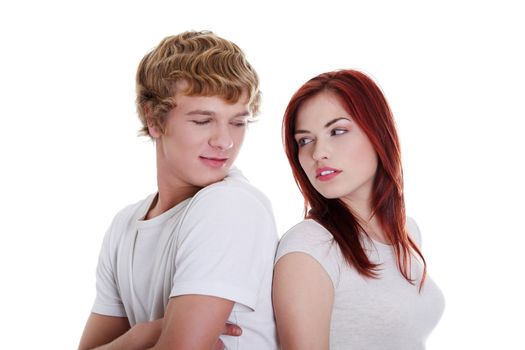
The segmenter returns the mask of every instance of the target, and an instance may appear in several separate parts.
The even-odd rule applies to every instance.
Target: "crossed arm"
[[[218,339],[220,334],[240,335],[240,328],[226,323],[235,302],[229,300],[211,296],[197,295],[184,295],[171,298],[168,305],[164,318],[154,321],[130,326],[127,318],[106,316],[92,313],[89,318],[80,342],[79,350],[95,349],[102,350],[117,350],[121,349],[132,350],[153,349],[158,350],[171,349],[222,349],[224,344]]]

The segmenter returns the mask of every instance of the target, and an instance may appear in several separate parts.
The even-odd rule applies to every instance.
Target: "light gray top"
[[[394,252],[391,246],[370,240],[365,240],[365,248],[372,262],[381,264],[378,279],[367,278],[362,276],[345,261],[338,246],[329,231],[314,220],[304,220],[289,230],[280,241],[275,262],[288,253],[301,252],[308,254],[318,261],[331,278],[334,288],[334,302],[330,330],[330,349],[353,350],[423,350],[428,336],[441,317],[444,307],[444,298],[442,292],[428,275],[420,293],[418,289],[423,267],[416,259],[412,259],[412,278],[416,279],[415,285],[410,284],[402,275],[397,266]],[[421,246],[420,232],[414,220],[407,218],[407,228],[414,240]]]

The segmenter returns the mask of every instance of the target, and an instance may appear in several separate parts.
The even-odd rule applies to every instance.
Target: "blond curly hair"
[[[242,50],[235,44],[216,35],[210,31],[188,31],[177,35],[164,38],[157,47],[143,57],[137,69],[136,82],[136,102],[138,114],[142,124],[140,135],[149,135],[148,126],[148,120],[163,133],[166,114],[176,106],[175,93],[180,92],[186,95],[213,96],[219,96],[229,102],[236,103],[244,91],[248,93],[250,111],[253,116],[257,115],[260,103],[259,80],[257,74],[247,60]],[[184,82],[184,91],[176,91],[177,82]]]

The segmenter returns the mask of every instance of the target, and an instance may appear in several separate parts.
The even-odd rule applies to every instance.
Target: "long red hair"
[[[373,215],[375,215],[395,253],[398,267],[401,273],[410,283],[414,283],[411,274],[411,256],[419,257],[423,265],[423,272],[420,289],[426,276],[426,262],[420,250],[405,228],[406,218],[403,191],[403,179],[399,141],[393,116],[385,98],[380,89],[371,78],[358,71],[352,70],[341,70],[321,74],[305,83],[292,97],[286,109],[283,121],[283,136],[286,153],[296,182],[305,200],[305,218],[311,218],[318,222],[331,232],[346,261],[361,274],[368,277],[377,277],[378,265],[371,262],[363,249],[361,232],[365,232],[350,208],[339,199],[327,199],[317,192],[308,179],[299,162],[298,153],[298,146],[294,136],[298,110],[305,101],[323,91],[329,91],[336,95],[345,109],[366,134],[373,146],[378,158],[378,165],[374,179],[371,202]]]

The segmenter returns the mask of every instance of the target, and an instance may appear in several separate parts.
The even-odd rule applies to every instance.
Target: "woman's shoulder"
[[[406,228],[411,238],[416,242],[419,247],[421,247],[421,233],[419,228],[415,220],[411,217],[406,216]]]
[[[305,219],[292,227],[282,236],[281,241],[283,244],[287,242],[293,242],[297,241],[304,242],[308,244],[313,244],[317,245],[323,243],[327,243],[331,242],[333,238],[330,232],[324,227],[316,221],[312,219]]]
[[[275,259],[275,264],[284,256],[290,253],[303,253],[315,259],[324,269],[327,272],[335,287],[339,278],[340,265],[341,259],[337,244],[334,243],[333,237],[327,229],[314,220],[307,219],[300,222],[288,230],[282,237],[279,243]]]
[[[280,240],[276,257],[276,261],[281,257],[289,253],[298,252],[302,252],[313,256],[318,259],[322,259],[330,254],[335,245],[333,243],[333,237],[328,230],[314,220],[307,219],[300,222],[291,228],[284,234]]]

